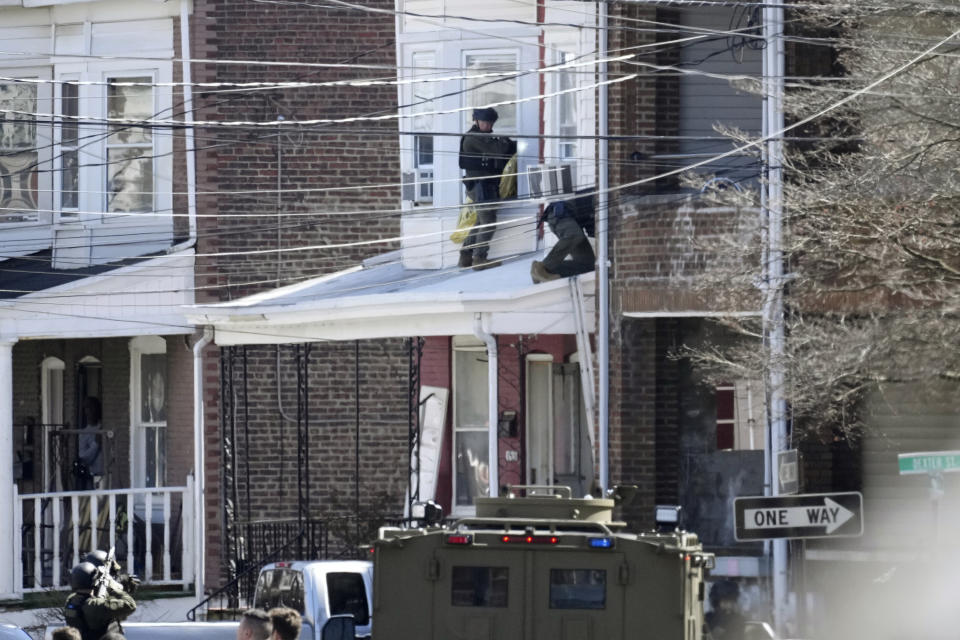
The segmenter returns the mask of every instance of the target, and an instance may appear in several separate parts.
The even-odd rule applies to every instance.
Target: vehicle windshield
[[[254,607],[267,610],[274,607],[283,606],[297,610],[302,616],[304,612],[304,584],[302,572],[286,568],[278,568],[261,572],[257,583]]]

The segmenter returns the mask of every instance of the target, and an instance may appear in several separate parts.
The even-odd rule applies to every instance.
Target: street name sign
[[[862,495],[858,492],[823,494],[805,494],[782,496],[736,498],[734,502],[735,538],[739,541],[792,538],[841,537],[855,537],[863,534]]]
[[[898,454],[899,475],[942,473],[947,472],[960,472],[960,451],[938,451],[936,452],[918,452]]]

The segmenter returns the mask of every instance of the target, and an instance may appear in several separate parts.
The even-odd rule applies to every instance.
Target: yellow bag
[[[465,203],[461,208],[458,218],[457,225],[457,230],[451,234],[450,238],[452,242],[459,244],[463,243],[469,234],[470,229],[476,224],[477,218],[477,212],[476,208],[472,206],[474,202],[466,196]]]
[[[516,198],[518,193],[517,184],[517,169],[518,163],[517,156],[515,153],[510,159],[503,170],[499,186],[499,195],[500,199],[505,199]]]

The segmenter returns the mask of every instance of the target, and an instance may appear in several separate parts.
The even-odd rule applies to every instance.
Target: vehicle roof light
[[[559,543],[559,536],[538,536],[526,534],[524,535],[505,535],[501,536],[501,541],[505,543],[545,544],[551,545],[555,545]]]
[[[612,538],[606,537],[593,537],[589,539],[589,546],[592,548],[599,548],[604,549],[613,548],[614,542]]]
[[[449,544],[458,545],[467,545],[472,544],[473,536],[468,534],[452,534],[447,536],[446,542]]]

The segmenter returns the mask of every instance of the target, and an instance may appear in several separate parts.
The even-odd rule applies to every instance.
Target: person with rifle
[[[79,630],[83,640],[98,640],[109,632],[123,633],[120,622],[128,617],[136,608],[136,602],[110,574],[110,569],[113,565],[113,550],[110,551],[104,564],[99,567],[88,561],[82,562],[72,569],[70,578],[72,592],[67,599],[64,610],[66,624]]]

